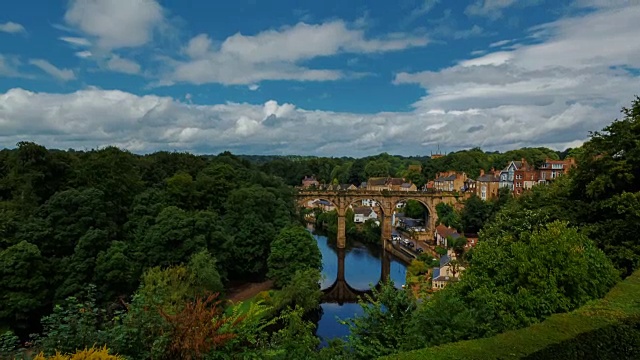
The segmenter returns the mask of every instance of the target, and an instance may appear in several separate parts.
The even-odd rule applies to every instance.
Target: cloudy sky
[[[51,147],[85,149],[114,145],[139,153],[174,149],[213,154],[225,150],[248,154],[368,155],[384,152],[407,155],[427,154],[439,147],[447,151],[479,146],[487,150],[504,150],[526,146],[546,146],[560,150],[581,144],[589,134],[612,121],[640,90],[640,0],[472,0],[468,1],[418,0],[378,1],[356,0],[291,1],[123,0],[9,0],[0,5],[0,147],[14,147],[18,141],[29,140]]]

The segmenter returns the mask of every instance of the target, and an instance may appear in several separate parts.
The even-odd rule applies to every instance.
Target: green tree
[[[380,290],[374,290],[374,295],[360,301],[360,305],[364,311],[364,315],[343,321],[350,329],[348,344],[353,350],[353,359],[374,359],[397,352],[403,348],[407,336],[411,330],[409,324],[416,306],[408,290],[396,290],[392,281],[383,284]]]
[[[223,286],[220,274],[219,274],[215,258],[207,251],[204,250],[193,255],[189,261],[187,268],[188,268],[190,275],[189,281],[193,284],[194,290],[197,293],[203,294],[212,293],[219,293],[223,291]]]
[[[440,203],[436,206],[436,210],[438,217],[438,224],[442,224],[448,227],[456,229],[461,229],[462,227],[460,216],[459,214],[452,205],[444,203]]]
[[[415,218],[417,219],[424,218],[425,212],[427,211],[425,207],[419,201],[411,200],[407,200],[403,211],[404,211],[405,216],[409,217],[410,218]]]
[[[318,309],[322,295],[319,283],[321,277],[320,270],[313,268],[307,268],[305,269],[296,271],[287,285],[277,292],[273,299],[274,309],[282,309],[288,306],[295,308],[296,306],[308,311]]]
[[[276,286],[281,287],[287,284],[297,271],[310,268],[319,270],[322,266],[321,253],[314,238],[307,230],[300,226],[291,226],[281,230],[276,238],[271,245],[271,251],[267,261],[269,270],[268,276],[274,280]]]
[[[466,200],[461,213],[461,221],[465,233],[472,233],[477,234],[482,228],[491,215],[491,209],[489,204],[482,200],[474,194]]]
[[[48,270],[45,260],[36,246],[25,241],[23,241],[0,252],[0,319],[13,322],[29,320],[36,316],[43,307],[47,298],[48,286],[46,274]]]
[[[390,168],[391,166],[389,162],[384,160],[372,160],[367,163],[365,167],[365,174],[367,178],[374,177],[384,177],[390,175]]]

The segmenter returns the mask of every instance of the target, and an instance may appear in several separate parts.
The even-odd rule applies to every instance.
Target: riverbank
[[[241,285],[229,290],[226,300],[230,301],[234,303],[245,301],[252,298],[257,295],[261,292],[271,290],[273,287],[273,280],[268,280],[263,282],[255,283],[249,283]]]

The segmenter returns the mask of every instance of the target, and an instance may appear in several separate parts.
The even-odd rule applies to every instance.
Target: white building
[[[371,219],[377,219],[377,215],[375,211],[373,211],[373,209],[369,207],[359,207],[354,209],[354,222],[357,223],[363,223]]]

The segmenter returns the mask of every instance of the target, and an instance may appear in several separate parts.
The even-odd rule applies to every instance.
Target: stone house
[[[316,180],[314,176],[308,177],[306,175],[302,181],[302,187],[305,188],[313,187],[317,187],[320,185],[318,181]]]
[[[405,182],[403,178],[381,177],[377,177],[375,178],[369,178],[367,182],[366,188],[367,190],[380,191],[386,190],[391,191],[400,191],[401,187]]]
[[[499,192],[500,186],[500,178],[495,175],[493,170],[489,173],[485,175],[484,169],[480,169],[480,175],[476,181],[476,195],[483,200],[488,200],[497,197]]]
[[[434,188],[439,191],[460,191],[464,189],[465,182],[467,179],[466,173],[462,172],[450,171],[442,172],[437,174],[434,183]]]

